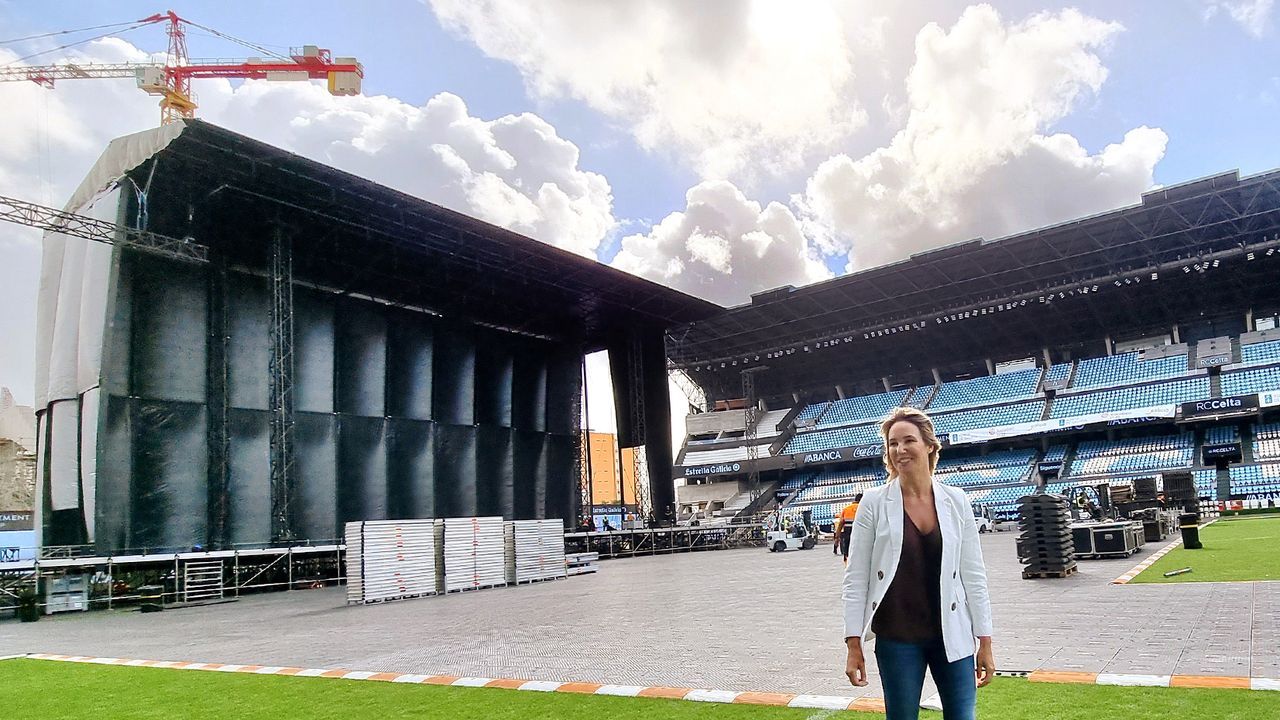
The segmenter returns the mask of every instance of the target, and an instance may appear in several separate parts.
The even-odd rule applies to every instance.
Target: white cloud
[[[854,98],[851,40],[874,46],[885,22],[871,19],[848,32],[839,7],[830,2],[687,2],[681,0],[617,3],[585,3],[572,0],[430,0],[442,24],[471,38],[485,54],[511,62],[522,74],[532,95],[543,98],[576,98],[628,127],[645,150],[665,152],[694,166],[704,178],[747,177],[799,168],[806,156],[817,159],[866,122],[866,113]]]
[[[703,181],[686,192],[686,209],[671,213],[647,233],[626,236],[613,266],[714,302],[731,305],[748,301],[752,293],[788,284],[801,285],[830,277],[792,211],[775,201],[762,209],[759,202],[747,199],[739,189],[727,181]]]
[[[332,97],[320,84],[249,82],[234,87],[224,80],[199,82],[200,118],[594,259],[599,246],[614,226],[611,189],[604,177],[578,167],[578,148],[535,114],[509,115],[490,120],[473,117],[459,97],[444,92],[420,107],[384,96]],[[154,100],[137,91],[132,80],[81,80],[59,82],[53,92],[30,83],[0,83],[0,138],[0,189],[22,199],[61,207],[111,139],[157,125],[159,117]],[[0,245],[6,262],[0,264],[0,336],[8,349],[0,360],[0,383],[10,385],[21,402],[30,403],[34,369],[35,281],[39,271],[38,233],[6,223],[0,226]],[[97,41],[72,58],[81,62],[138,62],[149,56],[121,39]],[[0,50],[0,65],[18,56]]]
[[[212,121],[339,168],[594,259],[600,243],[614,223],[610,186],[603,176],[578,168],[579,148],[558,135],[553,127],[534,114],[509,115],[490,121],[471,116],[461,97],[441,92],[420,108],[386,96],[331,97],[320,85],[251,82],[220,100],[206,116]]]
[[[1136,201],[1140,193],[1151,186],[1153,169],[1164,153],[1167,137],[1162,130],[1141,127],[1127,132],[1122,141],[1092,155],[1070,134],[1044,134],[1103,84],[1108,73],[1098,54],[1122,28],[1070,10],[1036,15],[1022,22],[1006,24],[989,5],[970,6],[948,31],[931,22],[916,35],[915,62],[906,80],[906,122],[887,145],[860,157],[838,155],[822,163],[810,179],[804,195],[795,198],[807,230],[827,254],[850,253],[850,268],[876,266],[928,248],[981,236],[991,238],[1085,215]]]
[[[1205,17],[1211,19],[1220,12],[1224,12],[1228,15],[1251,35],[1258,38],[1263,37],[1269,25],[1270,15],[1274,5],[1274,0],[1206,0]]]

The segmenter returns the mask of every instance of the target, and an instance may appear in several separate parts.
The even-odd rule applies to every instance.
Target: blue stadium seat
[[[1066,380],[1070,375],[1073,364],[1072,362],[1066,362],[1053,365],[1046,371],[1044,381],[1047,383],[1054,380]]]
[[[1258,459],[1271,459],[1280,458],[1280,423],[1257,424],[1254,429],[1255,442],[1254,447],[1254,456]]]
[[[1205,444],[1222,444],[1236,442],[1240,442],[1240,437],[1239,428],[1234,425],[1212,427],[1205,431]]]
[[[1134,409],[1175,404],[1211,397],[1209,377],[1199,377],[1192,379],[1112,390],[1061,396],[1054,400],[1050,418],[1068,418],[1117,410]],[[1223,379],[1225,388],[1226,375]]]
[[[1090,441],[1080,443],[1071,467],[1070,475],[1074,478],[1078,476],[1129,473],[1152,470],[1190,468],[1194,463],[1194,436],[1191,432],[1175,435],[1147,438],[1138,438],[1113,441]]]
[[[877,424],[866,424],[855,427],[797,433],[782,450],[784,454],[806,453],[841,448],[880,443]]]
[[[900,405],[906,394],[905,389],[891,392],[867,396],[859,396],[842,399],[831,403],[829,408],[821,417],[817,425],[819,429],[845,426],[883,418],[894,407]]]
[[[959,411],[931,415],[937,433],[942,434],[964,430],[987,428],[1005,425],[1033,422],[1040,420],[1044,410],[1045,401],[1042,400],[1011,405],[1003,405],[967,411]]]
[[[1010,373],[975,378],[944,383],[929,406],[929,412],[949,409],[979,406],[1004,401],[1018,400],[1031,397],[1036,391],[1041,372],[1038,368]]]
[[[1264,342],[1242,345],[1241,350],[1242,365],[1260,365],[1280,363],[1280,340],[1273,340]]]
[[[1046,452],[1042,462],[1049,463],[1060,463],[1064,461],[1069,445],[1063,444],[1051,446]]]
[[[1265,497],[1280,495],[1280,463],[1267,463],[1254,465],[1234,466],[1230,468],[1230,487],[1232,495],[1260,496]]]
[[[1139,360],[1139,352],[1131,352],[1106,357],[1094,358],[1079,361],[1075,378],[1072,384],[1072,388],[1095,388],[1124,385],[1146,381],[1173,378],[1188,374],[1188,358],[1184,355],[1148,360]]]
[[[1268,367],[1258,369],[1223,373],[1221,377],[1222,393],[1225,396],[1241,395],[1274,390],[1280,390],[1280,367]]]

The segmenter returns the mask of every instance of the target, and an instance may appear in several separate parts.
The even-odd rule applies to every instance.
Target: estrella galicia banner
[[[744,459],[716,463],[706,463],[695,465],[673,465],[673,477],[678,478],[684,478],[745,475],[751,472],[751,461]],[[756,467],[760,472],[792,467],[793,463],[792,458],[799,456],[785,455],[775,456],[762,452],[756,461]]]

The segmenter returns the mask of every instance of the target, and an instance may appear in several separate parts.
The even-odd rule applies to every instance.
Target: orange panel
[[[742,692],[734,699],[734,703],[757,704],[764,705],[785,706],[797,695],[785,693],[753,692]]]
[[[870,697],[862,697],[854,700],[848,707],[849,710],[868,712],[873,712],[882,714],[886,712],[884,702],[882,698]]]
[[[1170,687],[1199,688],[1229,688],[1250,689],[1251,685],[1250,678],[1233,676],[1209,676],[1175,675],[1171,677]]]
[[[591,683],[570,682],[562,684],[557,690],[559,692],[567,692],[585,694],[594,694],[603,685]]]
[[[1086,684],[1096,684],[1097,673],[1065,671],[1033,671],[1028,677],[1029,681],[1036,682]]]
[[[640,697],[661,698],[674,699],[682,699],[692,690],[688,688],[662,687],[647,687],[640,691],[637,696]]]

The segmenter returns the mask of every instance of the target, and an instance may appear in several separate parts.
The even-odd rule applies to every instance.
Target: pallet
[[[439,594],[432,590],[431,592],[420,593],[399,595],[381,598],[377,598],[356,600],[348,600],[347,605],[360,605],[379,604],[419,598],[429,597]]]
[[[506,582],[499,583],[495,583],[461,588],[447,589],[444,594],[462,593],[508,586],[510,584]]]
[[[524,585],[565,579],[568,576],[559,576],[555,577],[537,578],[522,580],[518,580],[513,582],[509,582],[508,585]]]
[[[1072,565],[1058,571],[1035,571],[1023,570],[1022,575],[1023,579],[1038,579],[1065,578],[1077,572],[1078,566]]]

